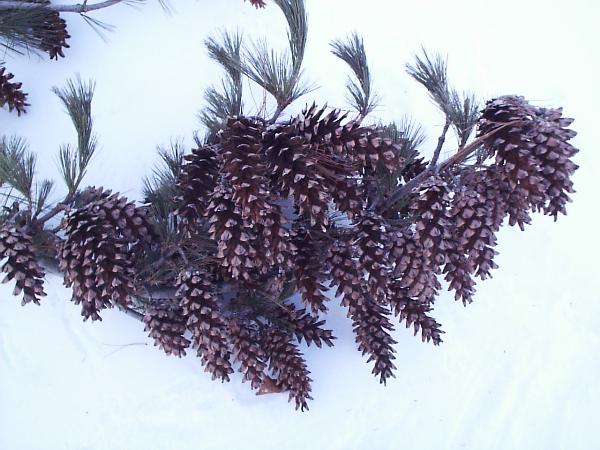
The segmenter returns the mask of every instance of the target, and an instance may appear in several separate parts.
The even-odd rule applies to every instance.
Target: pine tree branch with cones
[[[561,109],[536,107],[517,95],[498,97],[479,107],[473,94],[459,95],[448,81],[445,59],[424,52],[408,68],[409,75],[424,86],[444,117],[444,126],[428,161],[423,152],[423,129],[407,116],[387,125],[367,123],[375,102],[373,77],[368,69],[365,46],[358,34],[333,44],[333,54],[348,63],[357,78],[346,85],[356,118],[338,109],[310,105],[293,117],[281,118],[287,106],[305,92],[302,63],[307,29],[305,5],[301,0],[276,0],[288,23],[288,51],[280,58],[263,48],[250,57],[251,47],[244,47],[238,33],[207,40],[209,54],[225,69],[227,84],[207,98],[208,106],[199,117],[207,130],[189,153],[177,142],[159,152],[162,163],[144,181],[144,201],[141,205],[103,188],[81,188],[97,146],[92,117],[93,83],[75,79],[56,91],[77,130],[77,143],[59,150],[60,167],[67,195],[54,205],[48,201],[52,182],[35,178],[35,157],[21,138],[0,139],[0,194],[4,204],[0,217],[0,257],[6,260],[1,269],[25,303],[38,303],[43,296],[44,262],[58,266],[85,319],[100,320],[104,309],[116,307],[142,320],[151,339],[168,355],[183,356],[190,345],[211,377],[226,383],[237,370],[257,394],[285,392],[298,410],[308,409],[313,380],[300,346],[332,347],[336,338],[325,322],[335,294],[350,319],[358,351],[365,355],[374,375],[384,384],[395,376],[395,319],[424,341],[441,345],[443,332],[433,312],[444,282],[465,305],[474,300],[477,278],[487,279],[496,268],[496,235],[504,223],[524,229],[534,213],[563,216],[574,188],[571,178],[575,171],[572,120],[563,117]],[[250,78],[274,98],[276,111],[245,111],[241,84]],[[451,129],[456,136],[456,152],[441,160]]]

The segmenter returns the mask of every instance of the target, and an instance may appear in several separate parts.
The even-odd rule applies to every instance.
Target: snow
[[[403,73],[402,66],[421,45],[448,54],[451,78],[458,87],[472,89],[483,98],[514,92],[544,106],[564,106],[566,115],[575,119],[578,172],[575,177],[576,194],[568,215],[555,222],[539,216],[527,230],[505,229],[499,235],[499,266],[492,279],[480,284],[475,302],[465,309],[444,293],[434,313],[446,332],[441,347],[424,344],[403,329],[396,330],[398,378],[380,386],[355,346],[349,321],[337,307],[327,319],[338,337],[335,348],[305,350],[314,383],[310,412],[295,412],[286,395],[255,396],[237,374],[228,385],[211,381],[196,357],[168,358],[147,339],[141,323],[116,311],[104,312],[102,323],[83,322],[58,274],[49,274],[42,306],[21,307],[9,284],[0,286],[0,449],[301,449],[558,449],[581,450],[600,448],[596,413],[600,398],[600,298],[600,285],[595,269],[598,252],[596,166],[600,161],[595,145],[600,141],[596,123],[598,63],[594,43],[599,6],[593,1],[551,2],[509,0],[495,5],[474,1],[377,2],[386,11],[366,10],[366,2],[357,0],[308,1],[311,31],[305,71],[322,88],[302,99],[344,106],[345,67],[328,53],[328,41],[357,29],[363,34],[377,87],[386,104],[375,114],[386,121],[409,111],[428,126],[431,145],[443,123],[423,91]],[[154,2],[136,10],[117,6],[94,15],[118,27],[106,45],[78,17],[68,17],[72,48],[61,62],[5,57],[9,67],[30,93],[31,111],[21,119],[0,110],[0,132],[24,135],[39,156],[39,175],[57,177],[55,161],[59,145],[74,140],[74,132],[51,88],[76,73],[97,80],[94,113],[101,145],[86,182],[111,187],[135,198],[141,189],[141,179],[157,160],[154,147],[180,135],[190,143],[205,86],[218,80],[220,70],[203,54],[202,39],[222,27],[239,27],[255,36],[277,34],[283,47],[286,31],[275,5],[259,12],[240,1],[180,1],[173,16],[165,16]]]

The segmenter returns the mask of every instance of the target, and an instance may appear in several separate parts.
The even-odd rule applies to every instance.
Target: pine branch
[[[27,144],[24,139],[17,137],[7,138],[3,136],[0,142],[0,184],[6,183],[15,189],[27,203],[30,211],[32,210],[34,202],[34,197],[33,188],[36,158],[34,154],[29,151]]]
[[[93,132],[93,123],[91,111],[92,102],[95,85],[93,81],[84,82],[78,77],[74,79],[68,80],[65,88],[54,87],[53,92],[59,97],[66,109],[72,121],[78,136],[77,148],[73,150],[68,146],[63,146],[60,151],[59,158],[61,173],[71,196],[75,193],[85,175],[87,167],[97,148],[97,138]]]
[[[105,8],[122,3],[128,4],[144,1],[142,0],[137,1],[133,0],[108,0],[92,4],[87,4],[87,0],[79,4],[55,4],[49,3],[45,4],[23,1],[18,1],[0,0],[0,10],[10,9],[11,10],[28,10],[40,8],[60,12],[80,13],[85,13]]]
[[[405,65],[408,74],[427,89],[432,99],[450,121],[457,135],[459,147],[463,147],[467,142],[479,115],[479,104],[472,93],[459,94],[457,90],[449,86],[447,74],[447,62],[441,55],[436,54],[431,58],[426,50],[422,49],[423,56],[415,56],[415,63]]]
[[[307,14],[305,9],[304,0],[275,0],[276,4],[280,7],[288,23],[288,34],[289,52],[280,53],[268,47],[264,40],[256,42],[250,47],[246,47],[243,56],[243,61],[240,67],[241,72],[268,92],[276,99],[277,107],[269,122],[274,123],[285,108],[298,98],[314,89],[314,87],[305,83],[302,79],[302,65],[307,38],[308,29]]]
[[[373,88],[365,50],[363,40],[357,33],[353,33],[348,37],[346,42],[339,40],[335,40],[331,42],[331,50],[334,55],[341,59],[349,65],[358,81],[358,83],[349,77],[346,86],[348,90],[350,103],[358,111],[359,115],[358,121],[360,121],[376,108],[378,101],[377,95],[372,92]]]
[[[204,97],[208,104],[199,114],[200,121],[208,128],[210,135],[214,136],[223,128],[225,120],[229,117],[242,115],[243,111],[242,95],[243,95],[241,51],[243,37],[241,33],[230,34],[224,31],[218,41],[214,36],[204,41],[210,57],[221,65],[227,71],[227,79],[223,81],[220,90],[214,87],[207,88],[205,92]]]

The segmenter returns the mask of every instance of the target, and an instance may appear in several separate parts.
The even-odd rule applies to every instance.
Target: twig
[[[445,139],[448,130],[451,123],[450,119],[447,116],[446,119],[445,124],[441,134],[438,139],[438,143],[433,156],[429,165],[428,170],[435,171],[437,162],[439,158]]]
[[[5,9],[35,9],[44,8],[59,12],[84,13],[109,7],[121,3],[126,0],[109,0],[89,5],[87,4],[87,0],[82,4],[73,4],[69,5],[55,4],[47,3],[49,4],[20,1],[0,0],[0,10]]]

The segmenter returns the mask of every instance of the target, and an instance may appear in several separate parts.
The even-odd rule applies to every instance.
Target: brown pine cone
[[[64,57],[63,48],[67,48],[71,47],[65,42],[71,36],[68,34],[65,20],[61,18],[58,12],[50,10],[48,10],[42,27],[33,29],[33,33],[36,38],[40,42],[39,46],[41,50],[49,54],[51,59],[55,59],[58,60],[58,57]]]
[[[311,149],[303,137],[298,135],[296,128],[293,124],[285,124],[272,127],[266,131],[263,137],[263,145],[265,149],[265,155],[268,161],[267,169],[275,189],[284,197],[293,197],[295,204],[298,208],[300,215],[309,218],[312,226],[317,226],[325,231],[329,222],[328,213],[328,205],[329,197],[323,188],[324,178],[316,167],[317,161],[311,154]]]
[[[396,343],[390,335],[393,327],[387,316],[386,310],[371,298],[350,246],[345,242],[336,241],[330,248],[327,263],[330,269],[331,282],[332,286],[337,286],[336,297],[343,293],[342,305],[348,307],[348,315],[352,320],[357,343],[362,354],[369,354],[368,362],[375,361],[372,373],[380,378],[380,382],[384,384],[390,376],[394,376],[393,371],[396,367],[393,363],[394,357],[393,344]]]
[[[16,284],[12,295],[18,295],[23,294],[22,305],[31,302],[39,304],[40,297],[47,295],[43,289],[43,279],[45,275],[44,271],[35,258],[35,251],[32,244],[32,237],[14,225],[6,224],[0,227],[0,260],[6,259],[0,270],[6,274],[1,283],[6,283],[14,279]]]
[[[137,241],[150,241],[154,235],[152,227],[147,218],[147,210],[144,208],[137,207],[125,197],[119,197],[119,193],[113,193],[109,190],[90,188],[89,190],[91,194],[96,196],[96,199],[89,203],[86,208],[90,213],[97,216],[98,220],[110,223],[117,233],[120,233],[128,242],[133,243]]]
[[[240,208],[243,217],[255,223],[259,222],[265,211],[267,204],[266,198],[269,194],[268,180],[266,176],[266,168],[263,161],[261,138],[264,128],[262,123],[245,117],[235,117],[227,119],[226,126],[221,136],[222,154],[222,171],[233,191],[233,199]]]
[[[67,286],[72,286],[73,292],[72,300],[77,304],[82,304],[82,313],[84,319],[101,320],[98,312],[103,309],[112,307],[116,304],[127,305],[130,297],[135,291],[133,280],[135,276],[134,264],[136,255],[132,246],[151,237],[151,228],[145,217],[145,210],[136,207],[124,198],[103,189],[90,188],[84,192],[82,199],[86,198],[86,203],[80,208],[74,210],[67,216],[65,230],[66,237],[59,249],[59,267],[64,273],[64,281]]]
[[[385,248],[389,248],[388,237],[385,220],[375,213],[369,212],[364,212],[355,225],[354,244],[358,250],[358,261],[361,267],[367,275],[367,281],[368,291],[374,300],[380,303],[385,303],[387,295],[389,294],[388,286],[389,274],[388,259]]]
[[[265,266],[265,260],[259,256],[256,246],[257,239],[250,223],[242,217],[240,209],[233,200],[233,194],[231,189],[221,184],[214,190],[209,204],[205,212],[209,225],[209,232],[212,238],[216,241],[218,246],[217,257],[221,262],[224,272],[234,279],[250,280],[252,271]],[[257,261],[257,255],[261,259]]]
[[[175,200],[179,206],[176,212],[181,221],[183,228],[193,229],[198,226],[198,222],[203,216],[204,210],[209,201],[210,195],[213,191],[217,183],[218,175],[218,163],[216,154],[210,147],[206,146],[197,149],[193,149],[191,154],[184,157],[187,163],[183,165],[176,187],[180,193]]]
[[[313,148],[327,154],[341,156],[345,162],[352,162],[361,167],[369,167],[375,170],[381,165],[390,170],[396,169],[402,164],[397,154],[398,147],[389,139],[381,137],[380,133],[374,128],[361,127],[359,123],[351,120],[342,125],[346,115],[340,115],[340,111],[334,110],[323,117],[325,108],[318,109],[314,104],[293,121],[298,130],[298,134],[304,138]]]
[[[317,237],[317,234],[301,226],[295,226],[295,234],[292,241],[297,250],[294,257],[293,270],[295,288],[299,291],[304,303],[309,306],[314,314],[321,312],[326,312],[327,308],[325,304],[328,299],[323,293],[326,289],[323,284],[325,271],[324,270],[323,258],[325,255],[325,242]]]
[[[275,377],[276,386],[286,391],[289,391],[289,402],[294,398],[296,405],[296,409],[300,408],[301,411],[308,410],[307,400],[313,400],[310,395],[311,389],[311,379],[302,354],[291,340],[291,336],[287,333],[276,328],[272,328],[268,331],[264,332],[262,344],[269,359],[269,368],[273,373]]]
[[[227,324],[221,315],[217,303],[217,295],[215,285],[208,274],[198,271],[186,272],[180,274],[177,284],[178,289],[176,295],[179,300],[184,317],[187,317],[187,327],[192,333],[192,343],[207,372],[211,372],[213,380],[218,378],[222,381],[230,381],[229,376],[233,371],[230,361],[231,353],[229,349],[228,340]]]
[[[401,287],[408,289],[408,295],[415,298],[424,303],[431,303],[435,298],[441,286],[437,278],[437,274],[431,267],[431,261],[424,256],[424,252],[420,243],[416,241],[414,233],[408,229],[394,232],[390,239],[391,243],[391,248],[390,257],[394,264],[392,275],[399,280]]]
[[[411,298],[408,294],[406,290],[396,284],[392,288],[394,294],[390,300],[391,305],[395,315],[399,317],[400,322],[405,321],[407,329],[412,325],[414,329],[414,336],[421,330],[421,337],[423,342],[433,341],[434,345],[439,345],[442,341],[441,336],[444,332],[440,328],[440,324],[426,314],[433,309],[429,306]]]
[[[21,91],[22,83],[18,82],[16,83],[9,81],[15,78],[13,74],[6,71],[5,67],[0,67],[0,107],[7,105],[10,113],[14,110],[16,111],[18,116],[26,112],[26,108],[30,104],[26,103],[27,94]]]
[[[239,371],[243,373],[243,382],[250,381],[252,390],[260,388],[265,377],[266,362],[268,358],[261,345],[261,338],[258,329],[248,322],[236,319],[233,319],[228,321],[229,338],[235,354],[235,361],[239,363]]]
[[[189,347],[190,341],[184,335],[186,328],[186,318],[182,313],[182,309],[170,299],[157,299],[146,304],[144,315],[145,331],[149,331],[149,336],[154,340],[155,346],[159,346],[167,355],[174,355],[180,357],[186,354],[185,349]]]
[[[560,213],[566,213],[565,206],[569,199],[568,193],[573,192],[573,185],[570,178],[578,167],[570,160],[578,152],[568,141],[577,134],[573,131],[566,128],[572,123],[571,119],[562,118],[562,110],[556,109],[537,108],[526,102],[523,97],[513,96],[504,96],[488,102],[479,121],[479,134],[483,135],[491,131],[498,130],[484,143],[489,153],[496,153],[496,165],[503,170],[510,188],[518,198],[511,203],[517,205],[518,210],[523,203],[528,203],[533,211],[539,210],[555,217]],[[522,227],[527,218],[520,210],[511,214],[513,223],[517,223]],[[503,125],[513,122],[511,126],[499,129]]]
[[[289,303],[284,303],[277,311],[278,315],[278,319],[282,321],[285,326],[291,333],[295,335],[299,343],[304,339],[309,347],[313,342],[317,347],[321,348],[323,343],[330,347],[333,346],[333,340],[336,339],[331,330],[321,328],[326,322],[308,313],[306,309],[298,309],[293,305]]]

